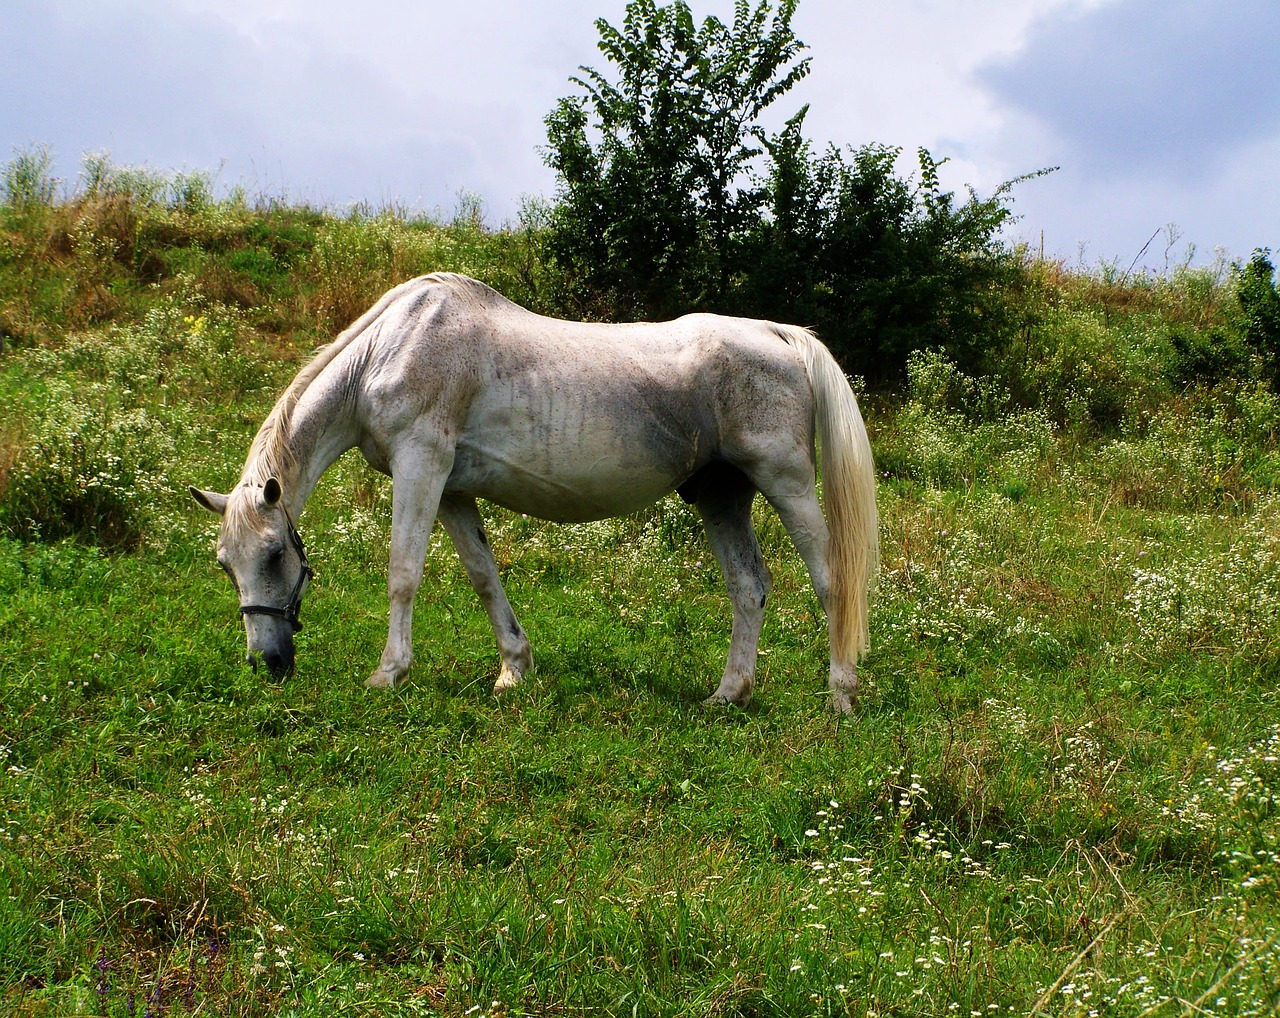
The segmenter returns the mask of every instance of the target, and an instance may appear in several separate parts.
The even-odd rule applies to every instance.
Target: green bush
[[[1128,422],[1124,434],[1099,448],[1098,455],[1082,467],[1096,477],[1119,503],[1159,509],[1194,506],[1236,506],[1250,502],[1258,491],[1274,488],[1277,467],[1275,453],[1275,423],[1280,412],[1280,398],[1263,383],[1242,382],[1210,389],[1195,389]]]
[[[990,378],[971,378],[938,351],[917,351],[907,359],[908,399],[877,438],[877,466],[887,475],[941,487],[978,483],[992,484],[1011,501],[1021,501],[1037,484],[1041,471],[1052,462],[1057,445],[1055,424],[1044,409],[1006,410],[1008,395]]]
[[[1014,317],[1007,291],[1019,272],[1019,263],[997,237],[1001,227],[1011,216],[1009,193],[1016,180],[1001,186],[987,199],[971,192],[963,203],[941,187],[938,172],[943,163],[921,148],[917,154],[919,178],[898,175],[900,148],[869,144],[846,154],[833,146],[816,159],[799,131],[802,114],[768,145],[773,164],[767,188],[768,212],[752,228],[743,245],[740,282],[732,296],[732,311],[799,322],[815,328],[847,368],[873,379],[899,379],[913,351],[939,348],[968,372],[988,370],[1013,331]]]
[[[151,504],[168,493],[167,467],[172,458],[171,440],[160,423],[145,408],[117,409],[101,386],[82,393],[63,381],[52,381],[46,391],[43,411],[9,469],[6,490],[0,493],[0,531],[28,541],[54,542],[68,537],[111,550],[126,550],[140,545]]]
[[[1203,331],[1184,326],[1174,326],[1168,334],[1172,353],[1169,361],[1168,372],[1171,381],[1179,384],[1200,383],[1215,384],[1236,377],[1246,377],[1254,372],[1250,351],[1240,334],[1222,327]]]
[[[1239,315],[1239,327],[1245,343],[1262,356],[1270,377],[1274,380],[1280,379],[1280,294],[1275,283],[1275,269],[1270,259],[1270,251],[1265,248],[1255,251],[1249,263],[1235,271],[1235,278]]]
[[[11,210],[27,210],[49,206],[53,203],[58,183],[51,173],[53,154],[47,146],[38,146],[33,148],[17,150],[12,161],[6,164],[0,175],[0,190],[3,194],[3,203]]]

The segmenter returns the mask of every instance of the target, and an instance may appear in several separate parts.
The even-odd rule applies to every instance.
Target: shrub
[[[1246,377],[1254,372],[1249,348],[1238,333],[1224,328],[1200,330],[1185,326],[1174,326],[1169,333],[1171,352],[1168,374],[1171,381],[1182,384],[1198,382],[1214,384],[1236,377]]]
[[[756,316],[801,322],[815,328],[847,368],[874,379],[899,378],[911,353],[921,349],[941,349],[966,372],[984,371],[1006,345],[1014,325],[1007,291],[1021,267],[996,234],[1011,216],[1010,192],[1016,180],[1003,184],[987,199],[972,193],[963,202],[940,186],[939,169],[944,164],[922,148],[917,153],[918,177],[897,175],[900,148],[870,144],[845,153],[833,146],[816,158],[799,132],[800,116],[768,146],[773,162],[767,187],[768,213],[754,224],[743,244],[739,283],[731,310]]]
[[[1179,401],[1162,405],[1130,423],[1123,436],[1101,447],[1097,457],[1086,462],[1086,469],[1096,474],[1120,503],[1156,509],[1248,503],[1258,488],[1274,487],[1276,469],[1275,422],[1280,414],[1280,399],[1263,383],[1241,383],[1210,390],[1192,390]]]
[[[167,491],[166,472],[172,458],[171,441],[154,417],[144,409],[112,409],[107,394],[97,387],[84,394],[63,381],[49,383],[42,412],[8,471],[7,487],[0,502],[0,530],[22,540],[49,542],[71,538],[115,550],[126,550],[141,544],[149,504]]]
[[[1236,270],[1235,281],[1239,312],[1240,330],[1245,342],[1261,355],[1273,380],[1280,379],[1280,292],[1276,288],[1275,269],[1270,259],[1270,251],[1266,249],[1256,250],[1248,264]]]
[[[51,175],[53,152],[46,146],[38,146],[30,149],[21,149],[16,152],[13,160],[0,171],[0,189],[3,193],[4,204],[11,210],[22,210],[52,205],[59,182]]]
[[[938,486],[985,482],[995,484],[1004,496],[1017,502],[1034,486],[1042,466],[1050,461],[1056,449],[1055,425],[1044,409],[1008,410],[1008,395],[993,379],[969,377],[938,351],[917,351],[910,356],[907,366],[909,398],[877,442],[877,462],[881,470],[893,476]]]

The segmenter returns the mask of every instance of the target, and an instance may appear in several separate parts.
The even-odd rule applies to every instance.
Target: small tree
[[[832,146],[816,157],[802,132],[807,107],[794,115],[776,137],[761,127],[760,116],[807,74],[810,65],[789,25],[799,0],[781,0],[775,13],[768,0],[738,0],[731,27],[710,16],[697,26],[685,0],[662,6],[654,0],[630,0],[621,30],[600,19],[600,49],[614,66],[617,80],[587,67],[573,80],[584,94],[563,99],[548,117],[548,164],[560,174],[560,200],[552,216],[550,251],[569,280],[569,311],[601,317],[663,316],[697,309],[747,314],[814,326],[849,367],[871,376],[900,375],[912,350],[942,346],[965,371],[981,370],[986,354],[1008,334],[1004,283],[1017,266],[997,235],[1010,217],[1010,181],[988,198],[959,199],[939,183],[941,162],[921,148],[916,177],[897,176],[900,149],[880,144],[845,150]]]
[[[616,69],[617,80],[586,66],[574,81],[586,94],[564,98],[546,119],[549,143],[546,161],[560,176],[560,200],[553,220],[553,255],[587,290],[605,294],[619,312],[653,315],[720,305],[730,284],[734,240],[758,217],[762,194],[744,185],[747,167],[762,152],[759,116],[808,72],[808,59],[796,59],[804,47],[789,26],[798,0],[781,0],[776,13],[768,0],[737,0],[732,26],[710,16],[698,27],[685,0],[662,6],[652,0],[630,0],[621,30],[599,19],[600,50]]]
[[[1260,355],[1266,370],[1274,382],[1280,379],[1280,294],[1277,290],[1274,264],[1270,261],[1270,249],[1257,249],[1249,262],[1234,272],[1239,312],[1239,330],[1247,345]]]

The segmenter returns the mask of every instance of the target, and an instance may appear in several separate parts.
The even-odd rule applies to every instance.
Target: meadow
[[[537,209],[502,231],[485,228],[473,203],[440,220],[213,198],[203,177],[133,175],[100,164],[75,196],[56,198],[29,165],[10,164],[0,222],[0,1009],[15,1015],[458,1015],[1251,1016],[1280,1010],[1280,709],[1279,399],[1264,367],[1235,352],[1224,371],[1238,273],[1183,266],[1155,276],[1026,260],[1020,279],[1021,327],[984,374],[965,373],[941,351],[915,353],[898,382],[857,383],[881,474],[882,566],[859,707],[846,718],[825,710],[826,627],[799,560],[767,506],[755,514],[773,579],[755,699],[747,709],[704,707],[728,648],[730,605],[693,511],[672,497],[634,518],[565,527],[486,509],[504,584],[534,644],[537,668],[521,689],[493,698],[497,659],[487,621],[444,535],[436,532],[415,619],[415,667],[394,693],[362,687],[385,638],[389,484],[351,453],[326,476],[300,520],[317,576],[304,606],[297,672],[279,682],[248,670],[234,594],[212,558],[216,521],[190,501],[187,484],[229,490],[259,421],[305,357],[393,282],[434,268],[470,273],[538,310],[556,311],[558,282],[542,251]]]

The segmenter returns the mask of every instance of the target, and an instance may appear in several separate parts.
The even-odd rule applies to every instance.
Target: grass
[[[211,557],[214,521],[191,503],[184,486],[230,487],[260,417],[350,292],[324,283],[315,266],[320,237],[346,238],[328,279],[348,263],[371,288],[402,271],[492,264],[555,294],[526,237],[487,234],[466,219],[438,225],[193,203],[224,231],[195,232],[191,196],[140,203],[144,216],[170,223],[172,242],[105,265],[52,243],[42,261],[0,260],[0,313],[9,330],[0,375],[0,639],[0,1003],[13,1015],[998,1015],[1270,1015],[1280,1006],[1277,662],[1280,638],[1280,531],[1275,512],[1275,395],[1251,376],[1181,388],[1150,368],[1168,353],[1160,307],[1174,307],[1181,329],[1224,293],[1147,280],[1128,298],[1117,284],[1054,275],[1018,379],[1035,378],[1045,404],[1028,403],[1009,377],[967,378],[941,357],[917,359],[904,390],[864,398],[881,472],[883,569],[858,711],[838,719],[824,709],[825,627],[799,560],[763,507],[756,517],[773,575],[756,698],[747,710],[703,708],[728,645],[729,603],[693,513],[673,498],[634,518],[564,528],[488,510],[492,543],[511,599],[534,643],[538,666],[523,687],[497,701],[489,693],[498,663],[486,619],[443,535],[433,542],[416,618],[414,671],[392,694],[362,688],[385,639],[389,485],[349,455],[326,476],[301,521],[318,577],[304,607],[297,673],[277,683],[247,671],[233,594]],[[1095,343],[1115,348],[1089,393],[1072,388],[1072,359]],[[115,279],[102,300],[88,315],[81,287],[84,279]],[[47,225],[74,211],[47,201],[28,214]],[[10,246],[50,233],[22,231],[8,218]]]
[[[66,544],[35,551],[6,545],[8,612],[21,651],[6,660],[4,863],[9,1000],[22,1013],[123,1012],[157,993],[173,1007],[227,1014],[323,1010],[542,1013],[550,1010],[659,1013],[946,1013],[950,1009],[1026,1013],[1067,973],[1040,1008],[1045,1014],[1140,1013],[1159,999],[1229,1001],[1218,1013],[1264,1013],[1273,1004],[1275,701],[1270,652],[1244,663],[1209,651],[1156,654],[1124,612],[1123,568],[1084,573],[1097,545],[1087,506],[1037,529],[1034,503],[974,531],[988,540],[957,577],[948,574],[965,527],[982,520],[992,493],[886,500],[886,544],[927,557],[914,577],[889,564],[861,712],[839,721],[822,710],[820,625],[796,563],[782,556],[758,700],[748,711],[707,711],[696,703],[713,682],[725,642],[726,604],[698,546],[667,548],[653,519],[552,537],[519,520],[497,528],[511,593],[539,647],[539,669],[526,688],[499,702],[487,695],[494,666],[485,621],[445,547],[435,549],[418,627],[419,660],[410,683],[390,696],[366,693],[358,683],[380,647],[381,580],[322,537],[329,504],[311,509],[323,582],[311,597],[298,675],[275,685],[236,668],[241,638],[229,598],[196,536],[181,552],[114,560]],[[1152,521],[1134,511],[1120,533],[1137,544]],[[1016,572],[1006,556],[1030,546],[1044,549]]]

